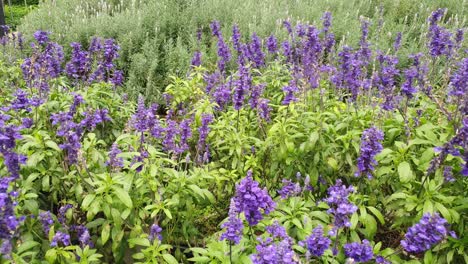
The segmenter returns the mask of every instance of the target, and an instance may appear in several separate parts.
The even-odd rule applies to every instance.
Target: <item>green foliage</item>
[[[334,19],[332,29],[339,42],[345,39],[347,43],[359,43],[359,18],[363,16],[371,19],[371,41],[383,51],[390,50],[396,32],[403,32],[403,47],[399,55],[406,60],[407,55],[421,50],[426,44],[424,33],[426,29],[424,25],[430,12],[440,7],[447,7],[449,11],[446,20],[452,28],[463,27],[466,23],[467,1],[454,0],[420,1],[416,0],[356,1],[321,1],[315,0],[293,1],[276,0],[262,1],[198,0],[191,1],[177,0],[150,1],[144,0],[123,1],[119,0],[109,1],[92,0],[52,1],[45,1],[25,18],[19,30],[29,37],[38,29],[53,31],[55,40],[64,46],[73,41],[77,41],[88,44],[92,36],[113,37],[121,44],[121,65],[129,79],[126,83],[125,92],[136,98],[139,93],[160,102],[163,90],[170,82],[169,75],[184,76],[187,71],[192,53],[199,48],[204,54],[204,61],[214,62],[215,44],[210,37],[209,23],[213,20],[218,20],[224,25],[223,32],[226,37],[231,34],[230,25],[237,23],[245,39],[255,32],[261,37],[268,37],[271,33],[283,38],[287,34],[281,27],[281,21],[286,19],[315,22],[318,26],[323,12],[328,10],[332,12]],[[201,27],[204,37],[201,44],[197,44],[194,33]],[[379,11],[382,5],[383,13]]]

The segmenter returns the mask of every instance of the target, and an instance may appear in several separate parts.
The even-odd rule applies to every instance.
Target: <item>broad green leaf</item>
[[[405,183],[407,183],[413,180],[414,180],[414,175],[411,169],[411,167],[409,163],[405,161],[401,163],[400,163],[398,167],[398,171],[400,180],[400,182]]]
[[[171,264],[178,264],[178,262],[172,255],[168,254],[163,254],[162,256],[166,262],[166,263]]]
[[[104,245],[108,240],[110,236],[110,233],[111,229],[110,224],[105,224],[103,228],[101,234],[102,245]]]
[[[119,187],[114,187],[114,192],[118,199],[125,205],[130,208],[134,205],[133,204],[131,199],[129,195],[126,191]]]

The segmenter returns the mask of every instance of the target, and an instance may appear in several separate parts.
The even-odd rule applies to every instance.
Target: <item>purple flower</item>
[[[395,38],[395,40],[393,46],[395,52],[396,52],[400,49],[401,45],[402,33],[400,32],[398,32]]]
[[[244,227],[242,221],[239,217],[238,215],[239,213],[237,209],[233,198],[231,198],[231,200],[228,220],[220,226],[225,229],[225,232],[221,235],[220,240],[227,240],[235,244],[238,244],[242,238],[243,233],[243,229]]]
[[[448,224],[445,219],[440,217],[437,213],[433,214],[425,213],[418,223],[409,228],[405,235],[405,239],[400,242],[405,251],[412,253],[420,253],[424,252],[428,250],[433,246],[439,243],[451,233],[448,230]]]
[[[54,221],[50,212],[51,211],[40,212],[38,219],[39,219],[41,223],[45,234],[48,235],[50,228],[54,223]]]
[[[361,140],[360,156],[357,161],[358,172],[354,175],[357,176],[365,174],[370,179],[372,178],[374,167],[377,163],[375,159],[375,156],[382,151],[383,147],[381,142],[384,138],[383,132],[374,127],[365,130],[362,135]]]
[[[251,255],[251,259],[254,264],[290,264],[299,263],[296,255],[289,240],[284,240],[276,242],[271,238],[269,237],[264,240],[259,238],[260,244],[256,246],[256,254]]]
[[[306,240],[301,243],[301,244],[305,245],[310,254],[315,257],[321,257],[328,248],[330,247],[331,241],[328,237],[324,236],[323,229],[324,228],[320,225],[313,229],[313,230],[311,235],[306,238]]]
[[[325,12],[324,12],[321,19],[323,22],[323,27],[322,31],[326,34],[328,33],[332,24],[332,16],[331,12],[327,12],[329,11]]]
[[[64,246],[69,246],[71,243],[70,239],[70,235],[66,233],[59,231],[57,231],[53,238],[51,243],[50,246],[53,247],[57,247],[61,242],[63,245]]]
[[[378,255],[380,256],[377,256],[375,260],[377,262],[375,263],[382,264],[392,264],[392,262],[386,259],[382,256]]]
[[[283,200],[289,197],[295,196],[301,192],[301,188],[299,184],[300,183],[294,183],[290,180],[286,179],[283,179],[282,182],[283,186],[282,187],[278,192]]]
[[[459,98],[460,101],[461,99],[461,103],[468,103],[468,99],[466,99],[466,95],[468,92],[468,58],[463,58],[459,64],[458,70],[454,72],[450,78],[450,82],[449,85],[450,89],[449,91],[449,95]]]
[[[211,22],[210,26],[211,32],[212,30],[212,35],[218,37],[218,39],[221,35],[220,29],[220,25],[219,21],[215,20]]]
[[[287,30],[289,34],[289,35],[293,35],[291,34],[293,33],[291,24],[289,20],[285,20],[284,22],[283,20],[283,25]]]
[[[150,233],[148,239],[152,242],[156,240],[154,239],[159,239],[157,240],[162,241],[162,237],[161,232],[162,232],[162,228],[157,225],[158,224],[153,224],[150,229]]]
[[[243,65],[241,65],[237,75],[238,79],[236,80],[233,98],[234,108],[236,110],[240,110],[243,106],[245,98],[246,93],[251,89],[252,85],[252,81],[249,68]]]
[[[278,51],[278,46],[276,37],[274,35],[270,35],[267,39],[266,43],[267,49],[269,53],[274,54]]]
[[[88,52],[83,50],[80,43],[74,42],[70,44],[73,50],[72,51],[71,60],[67,63],[66,68],[66,72],[68,76],[76,81],[86,81],[91,70],[91,63],[90,58]]]
[[[33,35],[36,40],[39,44],[44,46],[46,44],[49,42],[49,38],[50,32],[42,31],[36,31]]]
[[[81,248],[85,248],[87,246],[91,247],[90,248],[94,247],[94,243],[91,240],[89,229],[83,225],[79,225],[77,226],[72,226],[72,230],[76,231],[77,233],[78,239],[80,243]]]
[[[234,48],[239,54],[239,56],[242,51],[241,48],[241,44],[240,40],[241,38],[241,34],[238,26],[235,24],[232,29],[232,40]]]
[[[114,88],[116,87],[114,86],[119,86],[123,85],[124,78],[123,73],[121,70],[115,70],[113,73],[113,74],[109,81],[113,84]]]
[[[123,162],[123,158],[118,156],[121,152],[121,150],[119,148],[117,143],[113,143],[110,151],[108,155],[109,155],[109,159],[110,160],[106,161],[106,165],[110,167],[112,169],[121,168],[124,166]]]
[[[357,262],[365,262],[370,261],[373,257],[373,250],[368,240],[364,239],[362,242],[362,244],[357,242],[349,243],[344,245],[344,247],[345,255],[350,258]]]
[[[351,94],[351,98],[354,102],[357,99],[360,89],[363,86],[362,81],[365,77],[365,73],[363,69],[366,64],[364,61],[362,61],[358,52],[353,52],[352,47],[344,46],[342,51],[338,53],[338,62],[339,64],[336,72],[331,76],[331,80],[334,85],[338,88],[345,90]]]
[[[267,189],[261,189],[258,182],[254,181],[252,177],[252,172],[249,170],[246,177],[240,183],[236,185],[236,193],[234,199],[235,206],[238,212],[244,212],[246,219],[250,226],[256,225],[259,221],[263,219],[262,212],[268,214],[273,211],[276,205],[271,198],[268,193]]]
[[[255,68],[259,68],[265,65],[265,55],[262,50],[262,48],[261,39],[256,35],[258,34],[254,33],[253,34],[251,38],[251,42],[249,46],[249,50],[250,60],[252,61]]]
[[[295,81],[290,81],[289,85],[286,86],[282,88],[282,89],[285,94],[284,98],[282,102],[283,105],[288,105],[292,102],[296,102],[298,100],[295,96],[295,92],[296,94],[299,90],[297,86],[296,85]]]
[[[438,9],[432,13],[429,19],[428,19],[430,24],[428,37],[429,39],[428,45],[430,50],[430,55],[433,57],[437,57],[443,55],[450,56],[454,47],[454,44],[451,38],[452,34],[445,28],[438,25],[438,23],[444,14],[446,10],[444,9]]]
[[[451,166],[446,166],[444,169],[443,174],[445,182],[455,182],[456,179],[453,177],[452,168]]]
[[[67,224],[66,223],[66,213],[69,209],[73,208],[73,205],[69,204],[65,204],[67,205],[64,205],[59,208],[58,217],[58,221],[63,225]]]
[[[258,101],[257,110],[258,114],[263,120],[268,121],[270,120],[270,116],[271,108],[268,104],[269,102],[269,100],[264,98],[260,98]]]
[[[198,129],[199,135],[197,146],[198,162],[201,163],[207,163],[209,160],[205,158],[210,156],[208,144],[206,142],[206,140],[210,130],[209,128],[209,124],[213,122],[214,118],[215,117],[211,114],[203,114],[202,116],[201,125]]]
[[[370,47],[370,43],[368,42],[369,28],[369,21],[365,20],[361,20],[361,31],[362,33],[359,45],[360,45],[359,52],[360,58],[363,62],[365,66],[368,64],[371,58],[372,54]]]
[[[200,51],[195,51],[193,56],[192,58],[191,65],[193,66],[197,66],[197,67],[201,65],[201,55],[202,55]]]
[[[260,97],[263,93],[266,84],[259,84],[252,87],[249,100],[249,103],[251,107],[251,109],[256,109],[258,105],[258,100],[259,102]]]
[[[382,97],[384,97],[384,101],[381,107],[385,110],[393,110],[395,106],[394,92],[396,81],[399,74],[399,70],[397,69],[398,59],[396,56],[384,55],[380,52],[378,52],[377,58],[380,67],[380,71],[375,72],[372,81],[372,85],[378,88],[381,93]]]
[[[334,234],[338,228],[348,227],[352,226],[349,220],[350,215],[357,211],[357,206],[350,202],[348,197],[354,190],[353,186],[346,187],[339,178],[335,185],[328,188],[328,197],[323,200],[331,207],[326,211],[334,216],[334,227],[330,234]]]

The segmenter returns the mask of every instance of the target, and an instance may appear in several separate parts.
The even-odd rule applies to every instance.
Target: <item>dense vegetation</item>
[[[141,94],[148,98],[153,98],[161,103],[161,95],[171,80],[169,76],[176,75],[183,78],[190,65],[190,58],[195,50],[200,49],[204,54],[204,59],[213,62],[216,58],[216,40],[208,37],[210,34],[209,23],[214,20],[218,20],[224,25],[237,24],[242,32],[244,41],[255,32],[263,39],[273,33],[278,37],[285,38],[287,33],[281,28],[281,21],[288,18],[305,23],[319,24],[322,13],[326,11],[332,12],[336,20],[332,27],[339,48],[343,43],[357,43],[360,35],[360,26],[359,17],[363,16],[371,20],[371,41],[383,51],[391,48],[396,32],[404,32],[404,44],[398,56],[403,64],[407,64],[407,55],[419,52],[426,44],[425,33],[427,29],[426,19],[432,11],[438,8],[447,8],[447,13],[442,22],[445,26],[453,31],[466,25],[468,6],[467,0],[444,0],[422,1],[418,0],[348,1],[330,0],[326,1],[308,0],[270,0],[266,1],[248,0],[239,1],[223,0],[160,0],[156,1],[142,0],[125,1],[115,0],[110,1],[94,0],[71,0],[67,1],[47,1],[41,4],[41,8],[26,17],[19,29],[30,41],[34,32],[39,29],[54,32],[52,38],[70,51],[69,43],[77,41],[87,45],[93,36],[97,36],[116,39],[121,48],[121,67],[128,77],[124,88],[129,96],[135,99]],[[196,42],[196,32],[201,29],[204,37],[201,43]],[[230,26],[222,28],[224,34],[230,33]]]
[[[24,32],[11,32],[1,41],[0,82],[0,263],[427,263],[468,263],[467,213],[468,167],[468,70],[465,5],[455,7],[453,2],[414,5],[409,1],[375,3],[335,2],[324,4],[323,11],[303,0],[294,6],[287,1],[264,1],[258,9],[250,0],[234,5],[229,1],[126,1],[61,1],[44,3],[18,27]],[[414,18],[401,18],[401,9],[416,10]],[[261,21],[252,23],[248,12],[267,15],[251,16]],[[206,4],[204,13],[196,5]],[[89,23],[76,23],[80,17]],[[55,19],[64,19],[60,27]]]

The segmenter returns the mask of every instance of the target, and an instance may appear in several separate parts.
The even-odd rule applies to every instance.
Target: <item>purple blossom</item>
[[[449,89],[449,95],[460,99],[462,103],[468,103],[467,99],[466,98],[466,94],[468,94],[468,58],[463,58],[459,64],[458,70],[454,72],[450,78]]]
[[[329,31],[332,24],[332,16],[331,12],[327,12],[329,11],[325,12],[324,12],[321,19],[323,22],[323,27],[322,31],[326,34],[328,34]]]
[[[217,86],[215,91],[213,94],[214,99],[217,104],[216,109],[219,110],[223,109],[229,102],[231,99],[231,90],[229,86],[227,84],[223,83]]]
[[[373,250],[368,240],[364,239],[362,242],[362,244],[357,242],[349,243],[344,245],[344,247],[345,255],[350,258],[357,262],[365,262],[369,261],[373,259]]]
[[[196,66],[197,67],[201,65],[201,55],[202,55],[200,51],[195,51],[193,56],[192,59],[191,64],[192,66]]]
[[[444,169],[443,174],[445,182],[455,182],[456,179],[453,177],[452,168],[451,166],[446,166]]]
[[[102,39],[98,37],[93,37],[89,46],[89,50],[88,48],[89,53],[94,54],[101,52],[103,50]]]
[[[231,198],[231,200],[228,220],[220,226],[225,229],[225,232],[221,235],[220,240],[227,240],[231,242],[231,243],[238,244],[242,238],[243,233],[243,229],[244,227],[242,221],[239,217],[238,215],[239,213],[237,209],[233,198]]]
[[[232,29],[232,40],[234,48],[239,54],[239,56],[242,51],[241,48],[241,41],[240,43],[241,38],[241,34],[238,26],[235,24]]]
[[[380,256],[377,256],[375,260],[377,264],[392,264],[392,262],[386,259],[382,256],[378,255]]]
[[[393,46],[395,52],[396,52],[400,49],[401,45],[402,33],[400,32],[398,32],[395,38],[395,40]]]
[[[50,212],[51,211],[40,212],[38,219],[39,219],[41,223],[45,234],[48,235],[50,228],[54,223],[54,221]]]
[[[362,33],[359,45],[360,45],[359,51],[358,53],[360,56],[360,58],[364,64],[365,65],[367,65],[370,61],[372,54],[370,47],[370,43],[368,42],[369,28],[369,21],[365,20],[361,20],[361,31]]]
[[[276,242],[271,238],[269,237],[264,240],[259,238],[260,244],[256,246],[256,254],[251,255],[251,259],[254,264],[289,264],[298,263],[296,255],[289,240],[284,240]]]
[[[310,254],[315,257],[321,257],[328,248],[330,247],[331,241],[328,237],[324,236],[323,227],[320,225],[313,229],[313,230],[311,235],[306,238],[306,240],[299,244],[305,245]]]
[[[348,227],[352,226],[349,220],[350,215],[357,211],[357,206],[350,202],[348,197],[354,190],[353,186],[346,187],[339,178],[335,185],[328,188],[328,197],[323,200],[331,207],[326,211],[334,216],[334,226],[331,234],[334,234],[338,228]]]
[[[266,43],[267,49],[269,53],[274,54],[278,51],[278,46],[276,37],[274,35],[270,35],[267,39]]]
[[[63,225],[67,224],[66,223],[66,214],[69,209],[73,208],[73,205],[69,204],[65,204],[67,205],[64,205],[59,208],[58,217],[58,221]]]
[[[108,155],[109,155],[109,159],[110,160],[106,161],[106,165],[110,167],[112,169],[121,168],[124,166],[123,162],[123,158],[118,156],[121,152],[121,150],[119,148],[117,143],[113,143],[110,151]]]
[[[381,142],[384,138],[384,133],[376,128],[372,127],[365,130],[362,135],[361,140],[360,155],[357,162],[358,171],[355,176],[363,175],[367,175],[368,178],[371,179],[373,174],[374,167],[377,163],[375,156],[383,150],[383,146],[382,146]]]
[[[221,35],[220,29],[220,25],[219,21],[215,20],[211,22],[210,26],[211,32],[212,30],[212,35],[218,37],[218,39]]]
[[[247,176],[240,183],[236,185],[236,193],[234,199],[235,206],[238,212],[244,212],[246,219],[250,226],[256,225],[259,221],[263,219],[262,212],[268,214],[273,211],[276,205],[270,197],[266,188],[262,189],[259,187],[259,183],[253,180],[251,171],[248,171]]]
[[[90,58],[88,52],[83,50],[80,43],[74,42],[70,44],[73,50],[72,51],[71,60],[67,63],[66,68],[66,72],[68,76],[76,81],[86,81],[91,70],[91,63]]]
[[[438,25],[438,23],[444,14],[446,10],[444,9],[438,9],[432,13],[428,20],[430,24],[428,37],[429,39],[428,45],[430,50],[430,55],[433,57],[437,57],[443,55],[450,56],[454,47],[454,44],[451,38],[452,34],[445,28]]]
[[[94,247],[94,244],[91,239],[90,233],[88,228],[83,225],[80,225],[76,226],[72,226],[72,230],[76,231],[77,233],[78,239],[80,243],[81,248],[85,248],[87,246],[91,247],[90,248]]]
[[[252,81],[249,68],[243,65],[241,65],[237,75],[238,77],[236,81],[235,86],[233,98],[234,108],[236,110],[240,110],[243,106],[245,98],[246,93],[251,89],[252,85]]]
[[[285,20],[284,22],[283,20],[283,25],[286,29],[287,30],[289,35],[292,36],[292,32],[293,33],[291,24],[289,20]]]
[[[287,233],[285,228],[276,221],[271,225],[270,225],[265,228],[268,233],[274,238],[289,240],[292,244],[292,240]]]
[[[109,80],[113,85],[115,89],[115,86],[119,86],[123,85],[124,79],[123,72],[120,70],[114,70],[114,71],[111,78]]]
[[[425,213],[418,223],[409,228],[405,235],[405,239],[400,242],[405,251],[412,253],[420,253],[424,252],[428,250],[433,246],[439,243],[449,235],[448,224],[445,219],[440,217],[437,213],[433,214]]]
[[[269,100],[264,98],[260,98],[258,101],[257,110],[258,114],[263,120],[268,121],[270,120],[270,116],[271,108],[268,104],[269,104]]]
[[[301,192],[301,188],[299,184],[300,183],[294,183],[290,180],[286,179],[283,179],[282,182],[283,186],[282,187],[278,192],[280,195],[282,199],[287,199],[285,198],[292,197],[297,195]]]
[[[162,241],[162,234],[161,236],[162,229],[159,225],[155,224],[153,224],[150,229],[150,233],[148,239],[152,242],[156,240],[157,238],[160,241]]]
[[[339,64],[336,72],[331,76],[331,80],[334,85],[338,88],[343,89],[351,94],[351,98],[354,102],[357,99],[360,89],[362,86],[362,81],[365,77],[365,73],[363,72],[363,68],[365,64],[359,57],[359,53],[353,52],[352,47],[344,46],[342,51],[338,53],[338,62]]]
[[[250,95],[249,102],[251,109],[256,109],[258,105],[261,94],[262,95],[265,88],[266,84],[259,84],[254,86],[253,86],[250,92],[251,92]]]
[[[213,122],[214,118],[215,117],[211,114],[203,114],[202,116],[201,125],[198,129],[199,135],[198,143],[197,144],[198,162],[203,163],[209,162],[207,161],[209,160],[204,158],[208,156],[209,156],[209,150],[208,145],[206,142],[206,140],[210,130],[209,128],[209,124]]]
[[[394,91],[397,78],[399,74],[399,70],[397,69],[398,59],[396,56],[384,55],[380,52],[378,52],[377,58],[380,67],[380,71],[376,72],[373,77],[372,81],[372,85],[378,88],[384,98],[384,101],[381,107],[385,110],[392,110],[395,106]]]
[[[50,244],[51,247],[57,247],[59,244],[60,242],[63,246],[67,246],[71,245],[70,236],[69,234],[59,231],[57,231],[53,238],[51,243]]]
[[[255,68],[259,68],[265,65],[265,55],[262,49],[261,39],[258,37],[256,33],[253,33],[252,37],[251,38],[251,42],[249,46],[249,50],[250,60],[252,61]]]
[[[49,38],[50,32],[42,31],[36,31],[33,35],[35,39],[39,44],[43,46],[47,44],[49,42]]]
[[[295,80],[294,82],[293,80],[289,82],[289,85],[283,87],[282,89],[285,94],[284,98],[282,102],[283,105],[288,105],[292,102],[295,102],[299,100],[295,97],[295,92],[296,94],[299,90],[297,86],[296,85]]]

